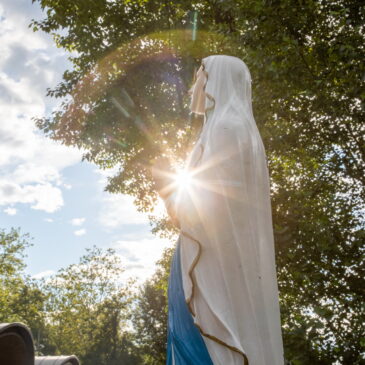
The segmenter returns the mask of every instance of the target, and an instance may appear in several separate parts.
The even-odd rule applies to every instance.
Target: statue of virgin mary
[[[269,174],[264,146],[253,116],[251,98],[251,75],[247,66],[240,58],[224,55],[212,55],[203,59],[191,92],[192,96],[190,108],[193,112],[204,115],[204,123],[199,136],[186,161],[185,172],[189,177],[189,184],[175,188],[164,186],[160,191],[170,216],[180,229],[180,233],[172,261],[168,289],[168,328],[167,365],[284,365],[284,360],[271,208]]]

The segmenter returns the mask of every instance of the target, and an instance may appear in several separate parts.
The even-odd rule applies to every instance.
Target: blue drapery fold
[[[183,289],[181,269],[180,252],[180,237],[179,237],[173,257],[171,265],[168,287],[168,328],[167,351],[167,365],[213,365],[213,364],[199,329],[195,325],[191,314],[186,303]]]

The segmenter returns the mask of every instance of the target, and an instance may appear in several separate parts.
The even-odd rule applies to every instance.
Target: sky
[[[62,79],[63,72],[72,67],[67,54],[53,44],[52,36],[39,32],[34,33],[28,26],[32,19],[44,18],[38,3],[31,4],[31,0],[3,0],[0,4],[0,228],[9,231],[11,227],[20,227],[20,234],[29,233],[33,246],[26,249],[26,273],[36,278],[48,277],[61,268],[77,262],[88,247],[114,248],[122,260],[125,278],[132,277],[141,282],[154,273],[156,261],[160,258],[164,248],[173,246],[174,242],[152,235],[147,215],[137,211],[130,196],[104,192],[108,176],[113,176],[113,171],[102,171],[95,165],[81,160],[83,151],[62,145],[45,137],[31,118],[49,116],[61,101],[46,96],[46,88],[55,88]],[[161,200],[157,209],[160,214],[165,213]]]

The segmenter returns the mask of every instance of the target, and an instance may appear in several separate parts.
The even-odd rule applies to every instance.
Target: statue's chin
[[[196,114],[200,115],[204,115],[204,112],[202,111],[198,111],[192,110],[192,112],[194,112]]]

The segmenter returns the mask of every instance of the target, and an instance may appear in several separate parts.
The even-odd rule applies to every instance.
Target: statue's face
[[[203,71],[203,69],[201,65],[196,74],[196,80],[194,84],[190,90],[189,89],[189,93],[192,97],[191,98],[190,110],[198,114],[204,114],[205,108],[205,94],[203,90],[204,85],[206,81],[206,77]]]

